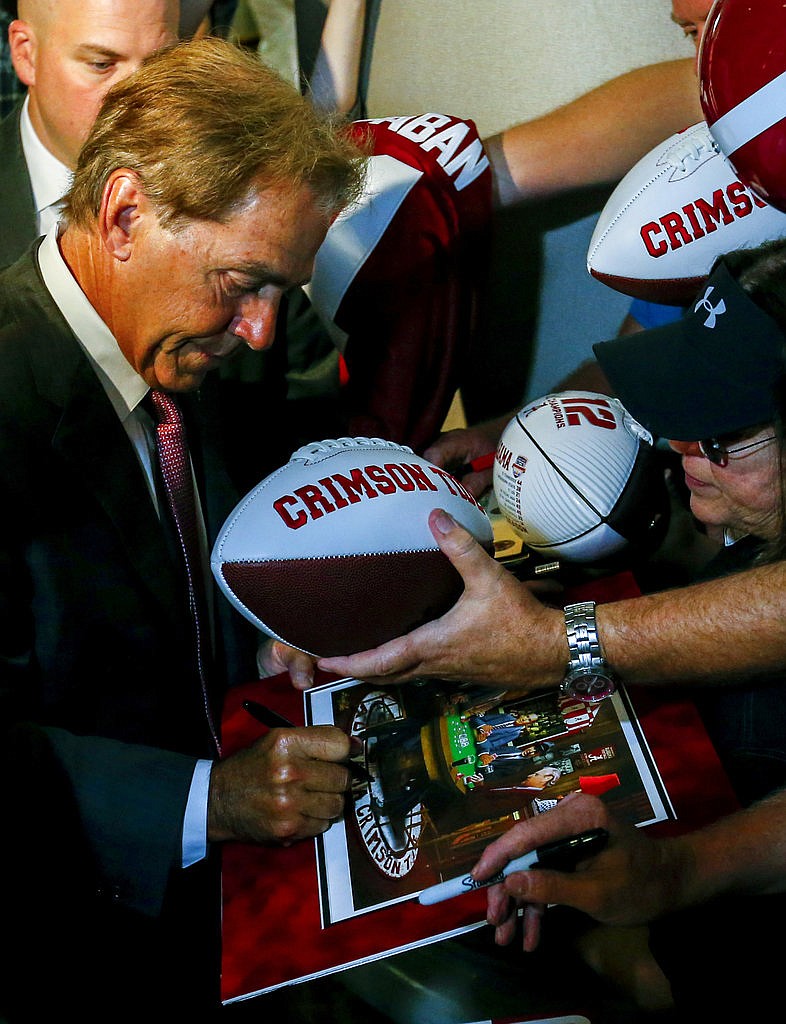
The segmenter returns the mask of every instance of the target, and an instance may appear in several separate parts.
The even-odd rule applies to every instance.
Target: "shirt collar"
[[[129,364],[111,332],[90,303],[67,266],[59,250],[57,228],[53,227],[44,238],[38,251],[38,260],[44,283],[90,361],[119,418],[125,421],[149,390],[145,381]]]
[[[24,100],[21,114],[20,129],[23,151],[29,174],[37,213],[56,203],[61,201],[70,188],[72,176],[72,172],[46,148],[37,135],[29,115],[29,95]]]

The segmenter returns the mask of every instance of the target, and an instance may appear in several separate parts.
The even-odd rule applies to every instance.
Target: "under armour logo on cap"
[[[713,330],[716,325],[717,317],[726,312],[726,306],[723,298],[714,307],[710,301],[709,297],[715,289],[714,286],[708,286],[702,298],[698,300],[694,308],[694,312],[698,312],[700,308],[706,310],[708,314],[703,326]]]

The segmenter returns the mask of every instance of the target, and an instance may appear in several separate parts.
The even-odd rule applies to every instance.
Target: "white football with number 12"
[[[498,444],[493,470],[494,490],[501,511],[532,551],[569,562],[600,561],[620,553],[631,545],[648,546],[668,523],[667,496],[662,472],[654,458],[653,438],[624,408],[617,399],[590,392],[571,391],[547,395],[525,406],[507,425]]]
[[[317,441],[299,448],[285,465],[266,477],[239,503],[224,525],[213,549],[211,564],[218,585],[237,610],[268,635],[316,656],[344,655],[371,648],[443,614],[456,602],[463,588],[461,577],[438,547],[427,524],[430,511],[443,507],[490,551],[494,543],[490,520],[472,495],[448,473],[417,455],[408,447],[374,437]]]

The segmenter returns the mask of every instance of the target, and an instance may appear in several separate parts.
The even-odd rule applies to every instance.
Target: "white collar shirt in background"
[[[26,96],[21,113],[20,128],[23,151],[31,183],[36,210],[38,234],[44,235],[59,219],[62,199],[71,187],[72,171],[54,156],[42,143],[36,133],[29,115],[29,97]]]

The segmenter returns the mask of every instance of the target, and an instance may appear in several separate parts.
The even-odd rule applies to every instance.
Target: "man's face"
[[[672,19],[683,31],[685,35],[693,40],[697,51],[704,31],[706,21],[712,5],[712,0],[672,0]]]
[[[61,161],[72,169],[108,89],[138,68],[144,57],[177,39],[179,4],[174,0],[29,0],[20,4],[20,20],[13,23],[9,34],[15,68],[21,80],[29,87],[31,121],[42,143]]]
[[[126,358],[151,387],[174,391],[187,391],[199,387],[206,373],[234,354],[243,342],[256,351],[272,345],[278,308],[284,291],[310,279],[315,253],[324,240],[330,219],[315,208],[311,192],[304,186],[297,191],[274,189],[252,192],[240,210],[223,223],[195,220],[176,230],[165,229],[151,213],[134,232],[131,258],[116,265],[120,301],[111,300],[102,315],[112,330]]]
[[[528,787],[541,789],[551,785],[558,781],[560,775],[559,771],[553,768],[545,767],[531,774],[526,778],[525,783]]]

